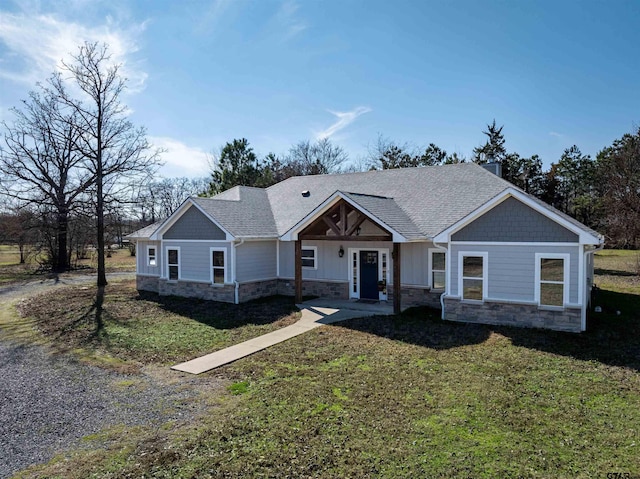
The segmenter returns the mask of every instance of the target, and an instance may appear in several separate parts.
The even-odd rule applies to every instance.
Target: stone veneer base
[[[581,310],[576,308],[561,310],[553,310],[541,309],[535,305],[498,302],[470,303],[451,298],[445,298],[445,320],[475,323],[551,329],[560,331],[581,332]],[[229,303],[233,303],[235,298],[235,285],[214,286],[210,284],[187,281],[169,281],[155,277],[145,276],[136,276],[136,285],[138,290],[154,292],[163,295],[172,295],[198,298]],[[240,284],[238,293],[240,303],[278,294],[292,297],[295,293],[295,284],[293,280],[279,279],[266,280]],[[330,281],[303,281],[303,295],[344,300],[349,299],[349,283]],[[417,287],[402,287],[402,309],[417,306],[429,306],[440,310],[440,293]],[[393,285],[388,285],[388,301],[393,301]]]
[[[163,295],[172,295],[188,297],[193,297],[210,300],[233,303],[235,298],[235,285],[214,286],[210,284],[190,281],[169,281],[157,277],[145,276],[136,276],[137,290],[154,292]],[[295,296],[295,284],[293,280],[281,279],[267,280],[243,283],[239,284],[238,296],[241,303],[264,297],[278,294],[288,296]],[[349,299],[349,282],[306,280],[303,284],[303,295],[325,298],[345,300]],[[428,306],[440,309],[440,292],[432,292],[428,289],[413,287],[402,287],[402,309],[417,306]],[[388,301],[392,301],[393,295],[393,288],[391,284],[388,288]]]
[[[460,301],[459,299],[445,298],[445,320],[484,324],[501,325],[522,327],[539,328],[570,332],[581,332],[581,310],[577,308],[567,308],[563,310],[553,310],[540,308],[536,305],[486,301],[482,303],[473,303]]]
[[[214,286],[210,284],[190,281],[170,281],[156,277],[136,276],[137,290],[149,291],[164,295],[172,295],[197,298],[209,300],[233,303],[235,299],[235,285]],[[294,280],[272,279],[267,280],[243,283],[238,285],[238,295],[240,303],[278,294],[289,296],[295,296]],[[303,281],[303,294],[307,296],[313,296],[338,299],[348,299],[349,289],[348,282],[318,281]]]
[[[442,294],[442,291],[432,291],[427,288],[423,288],[415,286],[402,286],[401,291],[401,309],[404,310],[408,308],[422,306],[426,306],[437,309],[441,309],[440,298]],[[394,294],[393,289],[393,285],[388,285],[387,290],[387,301],[392,303]]]
[[[349,299],[349,282],[324,281],[318,280],[309,281],[307,280],[303,282],[303,296],[315,296],[323,298],[337,299],[344,300]],[[277,294],[288,296],[295,296],[295,280],[278,279]]]
[[[144,276],[136,275],[136,289],[139,291],[147,291],[157,293],[159,292],[158,288],[158,284],[159,278],[151,276]]]

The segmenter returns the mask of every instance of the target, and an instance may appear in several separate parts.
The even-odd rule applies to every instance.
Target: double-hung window
[[[487,279],[487,265],[488,255],[486,252],[478,253],[459,252],[459,294],[461,294],[463,300],[482,301],[487,297],[488,288]]]
[[[211,279],[213,284],[224,284],[226,281],[226,249],[222,248],[211,248]]]
[[[308,269],[317,269],[317,247],[313,246],[303,246],[301,250],[302,267]]]
[[[440,250],[430,249],[429,252],[429,283],[432,290],[444,290],[446,283],[446,253]]]
[[[157,251],[155,246],[148,246],[147,249],[147,254],[148,266],[154,267],[157,266],[156,254],[156,250]]]
[[[569,284],[569,254],[550,254],[538,253],[536,256],[536,300],[540,306],[562,307],[568,302]]]
[[[167,261],[168,269],[167,276],[169,280],[178,280],[180,276],[179,248],[167,248]]]

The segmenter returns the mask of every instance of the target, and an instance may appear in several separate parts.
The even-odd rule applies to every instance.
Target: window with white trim
[[[429,252],[430,256],[429,261],[429,283],[432,290],[444,290],[446,283],[446,253],[435,249],[430,249]]]
[[[167,248],[167,259],[168,271],[167,276],[169,280],[178,280],[180,276],[179,248]]]
[[[536,292],[536,300],[540,306],[563,307],[568,301],[568,292],[569,285],[568,277],[569,255],[560,254],[548,255],[538,253],[536,256],[537,269],[536,274],[537,285]]]
[[[359,256],[358,251],[353,251],[352,256],[352,271],[353,285],[353,289],[352,293],[355,294],[358,290],[359,263]]]
[[[301,250],[302,267],[306,269],[317,269],[317,247],[313,246],[303,246]]]
[[[226,249],[222,248],[211,248],[211,280],[213,284],[224,284],[226,276]]]
[[[157,256],[157,250],[155,246],[147,246],[147,260],[148,266],[152,267],[156,267],[157,265],[156,254]]]
[[[461,295],[463,300],[481,301],[485,298],[487,289],[486,280],[486,266],[487,258],[486,254],[462,253],[460,262],[461,274],[461,279],[460,283],[461,289]]]

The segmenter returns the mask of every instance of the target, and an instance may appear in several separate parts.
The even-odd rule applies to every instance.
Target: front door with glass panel
[[[360,299],[379,299],[378,280],[378,251],[360,251]]]

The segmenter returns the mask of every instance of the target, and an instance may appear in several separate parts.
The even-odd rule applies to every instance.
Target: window
[[[224,284],[226,281],[226,249],[219,249],[211,248],[211,279],[213,284]]]
[[[148,246],[147,248],[147,252],[148,266],[154,267],[157,266],[156,259],[156,247],[154,246]]]
[[[562,307],[568,302],[568,275],[569,255],[559,254],[552,255],[536,254],[537,271],[536,272],[536,299],[539,305],[543,306]]]
[[[459,287],[463,300],[482,301],[487,295],[488,290],[487,285],[486,273],[487,253],[467,253],[459,252],[459,267],[461,270],[459,281]]]
[[[358,274],[359,270],[358,265],[359,267],[358,258],[358,251],[354,251],[352,254],[352,267],[353,289],[353,294],[357,293],[358,289]]]
[[[302,263],[302,267],[309,269],[317,269],[317,265],[316,261],[317,257],[317,247],[313,246],[314,247],[302,247],[301,253]]]
[[[444,290],[446,283],[446,253],[435,249],[429,249],[430,254],[429,271],[430,276],[429,283],[434,290]]]
[[[179,256],[179,248],[167,248],[168,268],[168,280],[178,280],[180,275]]]
[[[387,295],[387,273],[388,269],[387,262],[387,253],[385,252],[381,252],[381,279],[384,283],[384,287],[382,291],[383,295]]]

